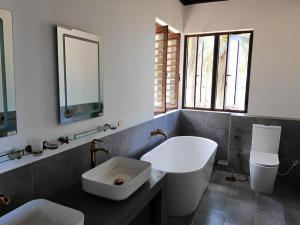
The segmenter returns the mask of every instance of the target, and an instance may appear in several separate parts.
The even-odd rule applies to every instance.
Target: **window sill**
[[[235,115],[244,116],[248,116],[250,115],[244,112],[240,112],[226,111],[216,111],[212,110],[198,109],[186,108],[181,109],[184,111],[195,111],[204,112],[213,113],[226,114]]]
[[[172,113],[178,111],[180,111],[180,109],[172,109],[174,110],[170,110],[164,113],[155,114],[154,117],[154,119],[159,118]]]

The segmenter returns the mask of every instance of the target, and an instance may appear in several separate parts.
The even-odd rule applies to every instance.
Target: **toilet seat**
[[[278,154],[269,153],[261,152],[251,151],[250,154],[250,164],[251,164],[263,167],[278,167],[279,165],[279,159]]]

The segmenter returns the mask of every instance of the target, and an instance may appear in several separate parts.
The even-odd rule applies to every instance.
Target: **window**
[[[155,72],[154,95],[154,109],[155,113],[163,113],[169,110],[178,108],[178,100],[179,78],[179,72],[180,50],[180,33],[174,33],[169,30],[168,26],[162,26],[157,24],[156,28],[155,43]]]
[[[236,32],[208,34],[190,35],[186,36],[185,41],[185,66],[184,89],[184,95],[183,104],[184,108],[203,109],[221,111],[247,112],[250,74],[251,58],[253,38],[253,31],[238,31]]]

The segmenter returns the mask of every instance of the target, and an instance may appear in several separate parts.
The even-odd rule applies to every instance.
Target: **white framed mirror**
[[[12,27],[12,17],[11,12],[0,8],[0,137],[15,135],[17,132],[17,119],[16,112],[15,89],[14,65],[13,60],[13,50]]]
[[[100,51],[101,42],[99,36],[78,30],[61,26],[57,26],[57,47],[58,51],[59,89],[59,107],[60,123],[64,124],[96,117],[103,115],[103,80],[101,76]]]

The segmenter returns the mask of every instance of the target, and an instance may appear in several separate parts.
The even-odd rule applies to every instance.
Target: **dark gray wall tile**
[[[252,135],[247,134],[243,133],[239,133],[237,138],[235,135],[235,132],[234,132],[230,134],[230,148],[229,146],[230,151],[243,152],[250,152],[251,149]]]
[[[182,110],[182,116],[186,118],[194,124],[201,127],[209,127],[217,129],[224,129],[228,130],[229,128],[229,122],[230,114],[228,113],[213,112],[205,111]]]
[[[219,113],[213,112],[199,111],[183,110],[181,115],[180,126],[180,135],[186,135],[197,136],[201,137],[208,138],[217,142],[218,144],[218,148],[216,156],[216,160],[227,160],[228,152],[229,129],[230,123],[230,114],[226,113]]]
[[[176,112],[171,113],[166,116],[164,116],[156,118],[151,121],[151,130],[157,129],[158,128],[162,129],[167,132],[168,136],[170,137],[177,136],[179,135],[179,131],[180,115],[181,112],[180,111],[176,111]]]
[[[300,160],[300,121],[276,118],[261,117],[232,115],[231,118],[230,139],[229,146],[229,167],[243,173],[249,174],[249,162],[246,153],[250,154],[251,148],[252,134],[252,130],[253,124],[273,125],[282,126],[282,132],[279,151],[280,162],[280,170],[283,171],[287,169],[291,164],[293,160]],[[239,160],[237,156],[237,152],[243,153],[242,156],[243,156],[242,165],[239,166],[237,160]],[[294,172],[293,179],[300,179],[300,173],[299,169],[295,169],[298,171]],[[236,130],[238,130],[239,138],[235,138]]]
[[[12,210],[30,200],[33,198],[33,183],[31,171],[31,165],[27,165],[5,173],[0,175],[0,193],[2,193],[8,196],[11,200],[11,204],[7,206],[4,206],[0,204],[0,216]]]
[[[104,147],[110,150],[111,151],[110,155],[111,157],[116,156],[127,156],[129,152],[129,136],[130,132],[129,129],[128,129],[121,131],[105,137],[100,140],[103,140],[103,143],[97,145]],[[97,156],[101,156],[101,152],[99,152],[98,151]]]
[[[55,155],[51,157],[38,161],[32,164],[32,172],[34,183],[34,194],[36,198],[44,198],[49,196],[67,187],[76,183],[80,182],[81,178],[81,174],[88,170],[90,166],[89,145],[84,145],[74,149],[66,151],[60,154]]]
[[[130,155],[134,155],[138,154],[141,150],[142,149],[146,148],[152,140],[152,138],[150,134],[151,132],[151,122],[147,122],[142,124],[129,129],[128,128],[129,138],[129,143]]]
[[[162,136],[151,137],[150,132],[155,129],[160,128],[167,132],[169,137],[184,135],[190,135],[208,138],[216,141],[219,145],[216,160],[223,159],[229,161],[228,169],[242,173],[249,174],[249,159],[251,147],[252,129],[252,123],[271,125],[279,125],[283,127],[280,148],[281,171],[285,171],[294,159],[300,160],[300,121],[245,116],[231,115],[226,113],[222,113],[195,111],[184,110],[175,112],[169,114],[116,133],[103,138],[104,142],[100,145],[111,150],[111,155],[108,156],[101,152],[97,153],[97,165],[114,156],[124,156],[138,158],[165,140]],[[86,144],[73,149],[20,168],[0,175],[0,192],[3,192],[12,198],[12,205],[5,209],[0,208],[1,212],[4,213],[29,200],[35,197],[46,197],[73,184],[81,181],[81,175],[90,168],[90,143]],[[208,207],[212,204],[217,204],[222,197],[222,190],[208,190],[208,193],[215,192],[211,200],[209,193],[203,201]],[[300,175],[300,169],[296,169],[283,181],[299,183]],[[238,127],[239,133],[239,137],[235,139],[235,132]],[[223,196],[225,200],[228,197]],[[242,193],[235,193],[238,195]]]
[[[35,162],[30,165],[0,175],[0,190],[14,199],[12,206],[7,208],[6,212],[15,207],[33,198],[45,198],[69,186],[81,181],[81,175],[85,172],[90,169],[90,143],[86,144],[39,161]],[[143,154],[150,150],[165,140],[163,137],[150,137],[151,130],[158,128],[165,130],[170,137],[177,136],[179,132],[179,126],[180,110],[169,114],[107,136],[101,139],[105,142],[99,144],[99,146],[109,149],[112,153],[108,156],[101,152],[97,152],[97,165],[114,156],[124,156],[138,158]]]
[[[244,174],[248,175],[250,174],[249,167],[250,152],[244,153],[243,153],[231,151],[229,153],[229,163],[228,167],[230,171],[234,171],[235,172]]]

